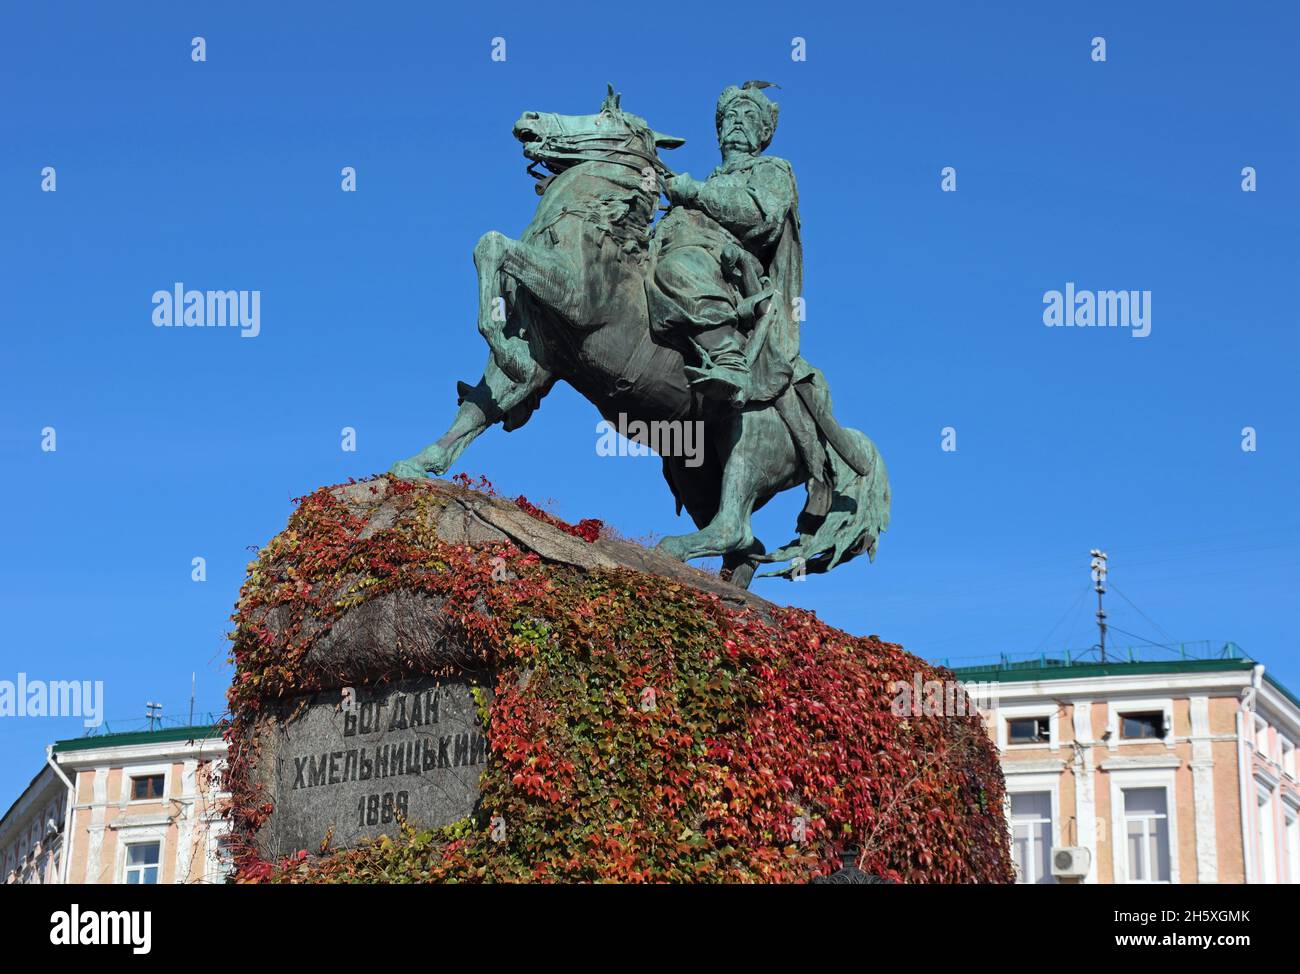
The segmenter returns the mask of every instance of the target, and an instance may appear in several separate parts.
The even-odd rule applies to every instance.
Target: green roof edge
[[[144,731],[114,733],[55,741],[53,747],[55,753],[59,753],[104,747],[166,742],[217,739],[222,736],[223,726],[218,723]]]
[[[1076,664],[1056,666],[1018,666],[1012,670],[995,664],[952,668],[953,675],[963,680],[985,680],[1001,682],[1024,682],[1101,676],[1250,670],[1257,664],[1251,659],[1215,659],[1211,660],[1191,660]],[[1270,682],[1281,689],[1280,685],[1270,678]],[[1287,691],[1283,690],[1294,702],[1295,698]]]
[[[1300,698],[1269,673],[1267,668],[1264,673],[1264,679],[1293,704],[1300,709]]]
[[[1251,659],[1214,659],[1210,660],[1192,660],[1077,664],[1054,666],[1024,666],[1008,669],[996,664],[949,668],[955,677],[963,681],[1020,682],[1119,675],[1136,675],[1250,670],[1258,663]],[[1300,710],[1300,698],[1265,668],[1264,680]]]

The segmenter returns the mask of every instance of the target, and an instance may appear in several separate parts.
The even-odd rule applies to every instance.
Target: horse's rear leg
[[[754,540],[750,526],[750,516],[760,487],[753,475],[757,472],[747,459],[737,454],[732,455],[724,475],[723,500],[718,512],[710,523],[700,530],[690,534],[665,537],[657,546],[682,562],[703,557],[729,556],[734,553],[747,552]]]
[[[788,443],[788,436],[781,437],[784,427],[773,409],[742,412],[736,416],[731,427],[731,441],[721,453],[725,457],[718,510],[709,524],[695,533],[664,538],[658,546],[681,561],[720,555],[725,558],[724,565],[735,571],[742,566],[746,556],[761,552],[762,546],[756,542],[751,529],[751,516],[757,499],[774,489],[787,478],[788,459],[781,461],[779,444]],[[743,571],[738,584],[746,580]]]
[[[765,553],[766,549],[760,540],[755,537],[745,549],[729,553],[723,557],[722,569],[724,577],[737,587],[748,589],[759,563],[756,559]]]
[[[673,485],[675,494],[698,528],[703,529],[713,521],[719,509],[723,464],[714,450],[704,450],[703,466],[693,467],[687,466],[685,457],[664,457],[665,475]],[[724,555],[722,561],[723,577],[740,588],[747,588],[758,564],[756,557],[766,552],[763,544],[755,539],[747,549]]]

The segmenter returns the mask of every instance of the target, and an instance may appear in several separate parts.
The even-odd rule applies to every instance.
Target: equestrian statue
[[[557,380],[567,381],[612,424],[682,422],[702,423],[704,457],[662,456],[663,472],[681,513],[684,507],[698,530],[662,539],[657,546],[680,560],[721,556],[724,577],[746,588],[760,564],[785,564],[773,574],[792,579],[826,571],[865,552],[871,559],[889,520],[890,492],[884,462],[869,437],[836,421],[825,377],[799,354],[799,322],[803,319],[802,252],[796,183],[789,161],[765,154],[776,130],[779,106],[764,93],[770,83],[754,81],[725,89],[716,104],[716,127],[722,162],[705,180],[675,174],[659,159],[659,150],[678,148],[684,140],[655,131],[639,116],[623,110],[611,86],[595,115],[525,112],[513,126],[541,196],[534,218],[517,241],[492,230],[473,249],[479,292],[478,328],[491,350],[478,384],[457,383],[459,408],[452,426],[433,444],[389,471],[403,478],[445,473],[474,438],[498,422],[509,432],[524,425]],[[751,514],[780,492],[804,484],[808,493],[791,542],[769,553],[751,531]],[[671,205],[656,223],[661,193]]]

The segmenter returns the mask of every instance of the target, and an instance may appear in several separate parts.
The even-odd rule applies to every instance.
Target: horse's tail
[[[813,515],[806,505],[797,522],[798,538],[783,547],[760,557],[762,562],[791,562],[784,570],[766,574],[795,579],[804,573],[823,573],[864,553],[873,561],[879,538],[890,522],[890,489],[884,462],[873,442],[863,432],[847,427],[838,427],[842,435],[853,441],[844,446],[856,458],[852,467],[833,445],[826,452],[832,471],[832,496],[826,514]],[[854,468],[865,467],[865,473]]]

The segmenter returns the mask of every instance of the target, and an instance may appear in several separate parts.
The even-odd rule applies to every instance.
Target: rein
[[[675,175],[657,156],[647,154],[630,146],[634,134],[630,133],[621,144],[611,145],[618,137],[601,135],[579,136],[543,136],[538,143],[538,154],[545,152],[559,153],[563,159],[574,164],[587,161],[611,163],[629,168],[640,174],[648,165],[656,171],[661,183],[665,177],[671,177]],[[533,160],[525,171],[539,182],[536,189],[541,196],[557,174],[549,162],[542,160]],[[610,151],[609,155],[586,155],[586,150],[577,148],[579,143],[604,143]],[[539,163],[552,170],[552,175],[546,176],[533,170]],[[640,162],[629,161],[619,156],[632,156]]]
[[[628,168],[642,176],[647,167],[653,169],[659,182],[656,196],[664,191],[664,180],[677,175],[655,155],[650,155],[630,145],[638,133],[631,131],[624,137],[613,135],[545,135],[536,141],[536,155],[558,155],[554,165],[564,165],[558,171],[549,160],[532,160],[525,171],[536,180],[535,190],[539,196],[544,195],[554,179],[577,164],[584,162],[610,163]],[[644,228],[628,228],[616,223],[602,226],[604,231],[625,246],[633,244],[643,247],[648,240],[648,230]],[[547,230],[566,217],[575,216],[588,221],[599,211],[600,201],[591,201],[587,205],[575,208],[564,207],[544,226],[534,230],[539,233]],[[544,175],[534,169],[539,163],[551,171],[551,175]]]

